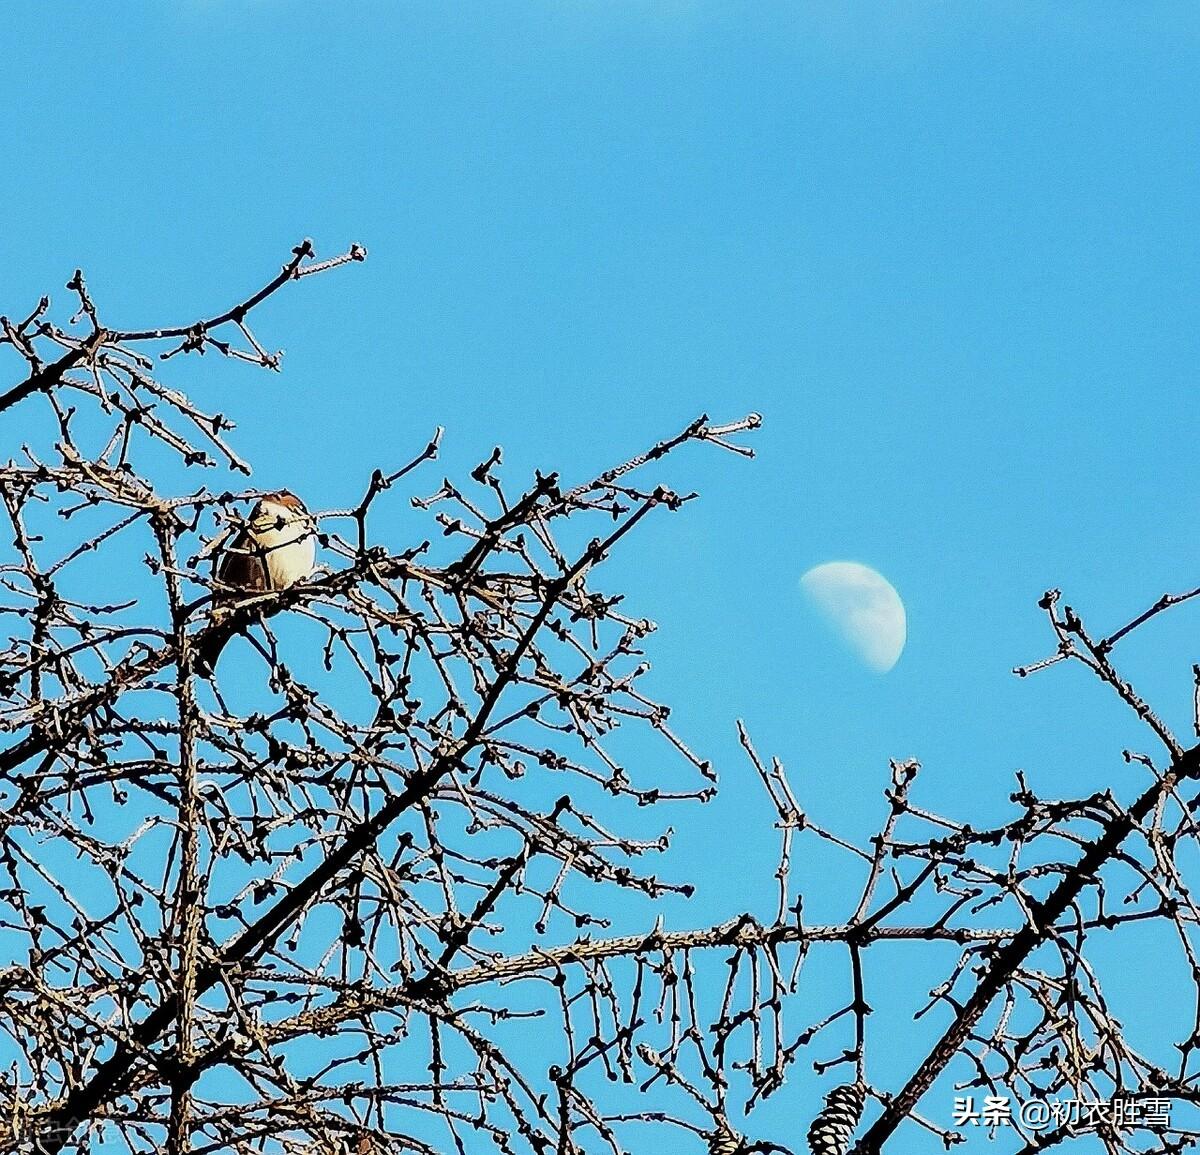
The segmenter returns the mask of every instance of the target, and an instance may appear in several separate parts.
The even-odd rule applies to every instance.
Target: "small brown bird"
[[[225,645],[233,635],[233,629],[222,629],[222,622],[245,596],[287,588],[311,575],[315,566],[316,525],[300,499],[285,489],[262,496],[253,509],[248,520],[220,555],[214,568],[215,587],[211,623],[197,652],[197,667],[204,673],[211,673]]]

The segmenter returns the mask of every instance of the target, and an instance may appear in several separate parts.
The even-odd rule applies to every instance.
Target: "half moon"
[[[839,561],[822,564],[807,571],[801,578],[801,585],[811,603],[869,669],[880,674],[890,671],[899,659],[906,643],[907,629],[905,607],[895,588],[878,572],[860,563]]]

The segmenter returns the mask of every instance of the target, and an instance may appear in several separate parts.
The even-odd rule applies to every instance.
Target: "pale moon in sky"
[[[810,602],[829,622],[849,647],[872,671],[881,674],[893,669],[905,646],[907,630],[905,608],[895,588],[878,572],[860,563],[839,561],[816,566],[802,575],[801,584]]]

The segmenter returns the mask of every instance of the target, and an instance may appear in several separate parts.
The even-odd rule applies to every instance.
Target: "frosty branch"
[[[528,1152],[535,1155],[680,1149],[728,1155],[797,1150],[794,1133],[760,1137],[754,1112],[792,1079],[805,1120],[836,1085],[810,1136],[817,1151],[844,1151],[866,1099],[874,1113],[858,1149],[878,1151],[902,1120],[949,1143],[954,1133],[916,1113],[924,1092],[954,1063],[969,1084],[1030,1096],[1130,1089],[1190,1095],[1200,1009],[1172,1074],[1138,1054],[1107,1007],[1086,949],[1090,936],[1150,918],[1172,926],[1194,974],[1194,910],[1178,855],[1195,834],[1197,750],[1184,748],[1111,664],[1114,646],[1182,599],[1160,605],[1098,643],[1049,597],[1058,660],[1082,660],[1156,735],[1167,761],[1135,757],[1152,784],[1128,807],[1104,787],[1077,799],[1042,799],[1019,778],[1011,821],[982,831],[917,803],[918,763],[894,763],[877,832],[859,846],[807,813],[779,760],[762,758],[744,729],[741,776],[756,781],[775,864],[744,882],[756,905],[716,925],[665,926],[654,905],[705,885],[674,868],[668,819],[690,822],[717,791],[716,771],[669,726],[669,710],[644,689],[652,624],[599,584],[616,552],[648,548],[658,519],[691,503],[657,477],[693,445],[743,454],[757,415],[720,426],[703,417],[587,481],[545,472],[514,486],[494,448],[463,482],[428,480],[443,434],[366,474],[356,505],[316,511],[322,566],[308,581],[243,597],[218,619],[212,566],[259,495],[229,438],[233,422],[161,379],[178,357],[207,355],[275,371],[282,363],[258,338],[257,306],[309,276],[364,260],[361,246],[322,262],[305,241],[266,283],[233,305],[189,323],[140,328],[108,326],[78,271],[67,283],[77,314],[60,325],[45,298],[20,320],[0,319],[0,346],[20,372],[0,398],[0,417],[24,442],[0,468],[0,493],[12,543],[0,561],[0,800],[0,1028],[0,1147],[49,1153],[114,1139],[130,1152]],[[939,972],[917,1018],[943,1013],[950,1024],[898,1093],[874,1085],[870,1056],[895,1043],[872,1032],[872,996],[889,978],[878,951],[904,949]],[[792,870],[797,859],[856,886],[842,917],[810,924]],[[814,1012],[802,999],[807,975],[840,969],[846,996]],[[200,668],[195,654],[218,629],[233,639],[215,675]],[[398,532],[400,496],[424,527],[416,539]]]

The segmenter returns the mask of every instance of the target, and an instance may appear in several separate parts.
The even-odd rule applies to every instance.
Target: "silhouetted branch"
[[[1153,735],[1164,762],[1127,750],[1119,766],[1148,779],[1129,805],[1102,775],[1076,798],[1042,798],[1019,773],[1007,816],[991,827],[930,809],[916,760],[893,761],[870,838],[847,838],[738,727],[776,865],[761,880],[731,852],[745,911],[715,926],[667,927],[655,904],[691,895],[704,880],[677,877],[666,818],[716,796],[717,771],[669,725],[669,710],[644,689],[651,623],[601,584],[613,552],[646,546],[657,520],[693,500],[647,475],[698,443],[746,456],[758,415],[716,425],[703,415],[597,476],[565,484],[552,472],[512,485],[494,447],[464,481],[426,476],[443,434],[364,474],[357,504],[313,513],[321,566],[287,588],[236,589],[219,564],[249,527],[260,492],[230,483],[250,468],[226,441],[233,423],[157,377],[182,353],[214,351],[272,370],[280,363],[254,333],[253,310],[290,282],[365,258],[360,245],[322,262],[304,241],[270,280],[237,304],[190,323],[136,330],[108,326],[80,271],[68,281],[76,316],[56,325],[48,298],[0,331],[23,376],[0,397],[8,422],[29,418],[29,443],[0,467],[0,513],[12,535],[0,562],[0,944],[11,964],[1,970],[0,1147],[51,1153],[108,1139],[134,1153],[477,1152],[571,1155],[688,1149],[722,1155],[790,1150],[753,1132],[757,1108],[811,1063],[803,1094],[812,1142],[841,1153],[866,1118],[858,1152],[878,1152],[904,1122],[947,1147],[960,1136],[917,1110],[940,1077],[1017,1101],[1130,1093],[1193,1100],[1200,1025],[1199,913],[1189,887],[1200,806],[1200,747],[1185,747],[1113,660],[1115,645],[1196,594],[1168,595],[1109,634],[1092,633],[1054,590],[1043,599],[1054,652],[1021,673],[1072,662],[1083,666]],[[1104,995],[1091,941],[1152,923],[1170,931],[1198,993],[1171,1071],[1136,1048]],[[942,1018],[940,1042],[925,1052],[873,1025],[879,1000],[905,999],[916,1019]],[[1147,1134],[1169,1151],[1191,1141],[1182,1123],[1102,1131],[1108,1151],[1132,1152]],[[428,527],[422,540],[389,541],[387,506],[401,491]],[[810,924],[804,900],[831,878],[846,909]],[[929,997],[895,975],[895,952],[938,970]],[[882,1051],[892,1072],[899,1047],[913,1049],[911,1075],[897,1092],[879,1085]],[[1033,1136],[1016,1121],[1012,1140],[1030,1152],[1068,1141],[1068,1128]],[[218,484],[180,489],[180,467],[217,467]],[[217,641],[229,643],[218,674],[198,658]]]

